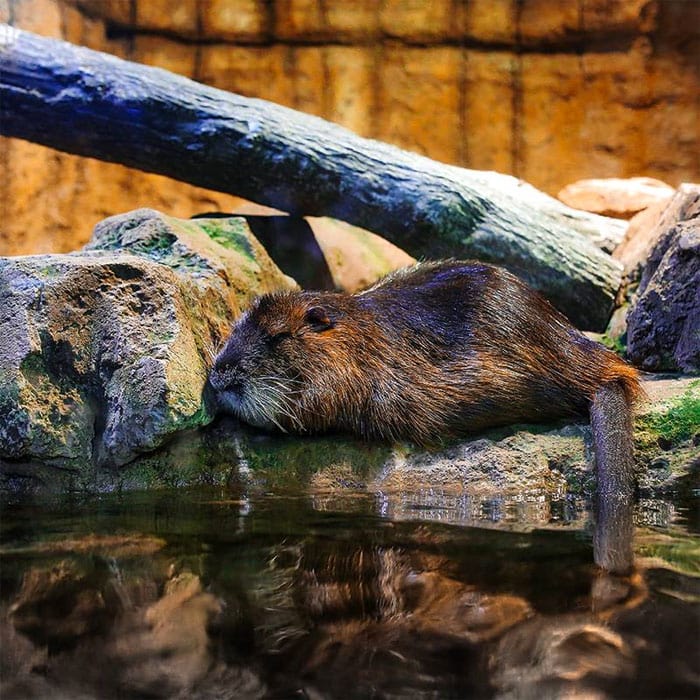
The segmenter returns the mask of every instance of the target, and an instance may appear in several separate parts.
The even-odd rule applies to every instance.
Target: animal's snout
[[[209,382],[213,388],[217,391],[231,390],[239,386],[239,381],[232,372],[214,368],[210,373],[209,378]]]
[[[241,357],[239,353],[229,351],[221,353],[215,360],[214,364],[209,377],[209,381],[213,388],[218,391],[222,391],[226,390],[233,391],[240,389],[241,383]]]

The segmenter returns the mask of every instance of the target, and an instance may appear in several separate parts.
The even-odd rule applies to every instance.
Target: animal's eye
[[[329,317],[327,310],[322,307],[319,306],[308,309],[305,315],[305,322],[314,330],[320,332],[332,328],[333,324]]]

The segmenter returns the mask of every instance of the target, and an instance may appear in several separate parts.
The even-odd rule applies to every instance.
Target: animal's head
[[[328,387],[328,377],[332,378],[334,363],[342,362],[344,344],[340,338],[345,314],[343,307],[346,297],[329,293],[286,292],[261,296],[236,322],[224,346],[215,358],[209,379],[218,396],[221,405],[250,424],[260,427],[304,432],[318,427],[312,416],[307,415],[313,405],[316,412]]]

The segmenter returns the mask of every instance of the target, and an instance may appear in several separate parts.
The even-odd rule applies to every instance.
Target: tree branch
[[[542,292],[580,327],[599,330],[606,324],[620,280],[621,266],[598,248],[593,241],[610,248],[625,230],[623,223],[573,210],[517,179],[495,173],[468,170],[439,163],[380,142],[365,139],[327,121],[270,103],[225,92],[158,69],[0,25],[0,133],[79,155],[115,162],[222,192],[226,192],[299,215],[331,216],[379,233],[417,257],[474,257],[506,266]]]

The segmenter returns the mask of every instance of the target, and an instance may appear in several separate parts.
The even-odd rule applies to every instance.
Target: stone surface
[[[624,276],[628,284],[639,282],[646,262],[654,246],[663,232],[663,228],[657,225],[667,207],[670,198],[658,202],[639,212],[630,219],[628,227],[621,242],[612,252],[612,256],[624,265]]]
[[[229,0],[208,0],[205,11],[199,13],[202,34],[208,38],[221,41],[248,41],[257,42],[262,41],[270,35],[272,16],[270,5],[253,0],[237,0],[233,2]]]
[[[700,466],[698,447],[700,443],[700,378],[689,376],[650,375],[643,384],[649,400],[638,408],[635,423],[635,459],[641,468],[638,477],[638,486],[648,492],[662,493],[677,490],[684,477],[691,486],[697,479],[697,471]]]
[[[463,493],[478,494],[545,492],[553,495],[566,492],[567,481],[563,474],[575,481],[574,471],[584,474],[586,467],[586,453],[584,446],[585,429],[573,426],[543,434],[517,432],[500,440],[484,438],[462,443],[435,453],[394,454],[379,476],[368,485],[371,490],[386,493],[403,494],[415,492],[417,485],[423,491],[431,488],[447,494],[458,495]]]
[[[644,270],[635,303],[628,316],[628,353],[633,362],[647,371],[675,370],[692,371],[700,370],[700,263],[700,186],[686,185],[681,187],[668,206],[658,223],[662,231]]]
[[[98,470],[92,479],[80,481],[68,472],[48,465],[11,464],[0,460],[0,493],[42,493],[46,491],[101,493],[165,489],[174,490],[200,485],[240,489],[249,496],[286,493],[303,494],[317,511],[356,511],[359,496],[371,495],[383,517],[444,521],[480,527],[517,513],[518,529],[550,527],[553,517],[552,503],[590,498],[596,485],[589,430],[585,422],[564,426],[513,426],[430,452],[406,445],[363,442],[339,436],[305,438],[267,435],[241,426],[235,419],[224,417],[202,430],[176,435],[157,451],[140,457],[118,470]],[[636,476],[645,496],[636,513],[638,523],[669,525],[673,511],[659,512],[654,499],[684,487],[697,469],[697,441],[700,437],[700,380],[690,377],[646,377],[643,385],[650,399],[640,406],[635,424]]]
[[[328,217],[306,217],[311,229],[321,249],[333,279],[335,287],[353,293],[367,287],[393,270],[416,263],[415,259],[393,244],[379,236],[363,229]]]
[[[409,47],[391,47],[384,51],[378,77],[380,87],[377,97],[377,111],[381,116],[373,136],[443,162],[461,162],[459,151],[463,126],[461,122],[459,82],[461,78],[462,49],[454,47],[423,48]]]
[[[63,154],[35,144],[0,137],[0,166],[6,165],[0,189],[0,208],[4,215],[0,230],[0,255],[27,255],[53,252],[64,253],[79,249],[89,240],[93,226],[106,217],[147,204],[174,216],[186,218],[199,211],[230,210],[242,201],[238,198],[197,188],[160,176],[127,169],[121,166]]]
[[[209,360],[215,343],[225,334],[236,313],[253,294],[294,284],[275,267],[242,220],[227,220],[226,224],[204,220],[197,223],[175,220],[150,210],[141,210],[100,223],[87,250],[76,254],[0,258],[0,334],[5,339],[0,349],[0,459],[27,462],[38,460],[68,468],[83,468],[82,478],[90,478],[86,466],[96,463],[123,464],[139,453],[153,449],[175,433],[207,423],[212,416],[203,399]]]
[[[428,3],[362,0],[346,3],[317,0],[246,0],[179,3],[176,9],[163,0],[14,0],[0,4],[1,18],[20,27],[179,72],[203,82],[251,96],[262,97],[335,120],[365,136],[383,138],[443,161],[478,169],[493,169],[518,176],[551,193],[581,177],[624,177],[642,174],[661,178],[674,185],[700,178],[698,51],[699,2],[591,0],[576,4],[566,0],[473,0],[466,4],[445,0]],[[0,193],[0,209],[7,213],[0,229],[0,254],[63,252],[81,247],[95,222],[123,210],[148,205],[182,218],[204,210],[231,211],[233,198],[116,166],[65,155],[31,144],[1,141],[0,162],[4,175]]]
[[[415,259],[387,240],[371,232],[329,217],[308,217],[302,218],[289,216],[268,207],[247,203],[234,208],[230,215],[244,217],[254,234],[280,269],[297,281],[302,288],[309,289],[342,290],[353,293],[370,285],[393,270],[415,263]]]
[[[627,179],[613,178],[580,180],[565,187],[556,196],[568,206],[607,216],[628,219],[643,210],[653,206],[665,205],[675,191],[664,182],[651,178],[636,177]]]

